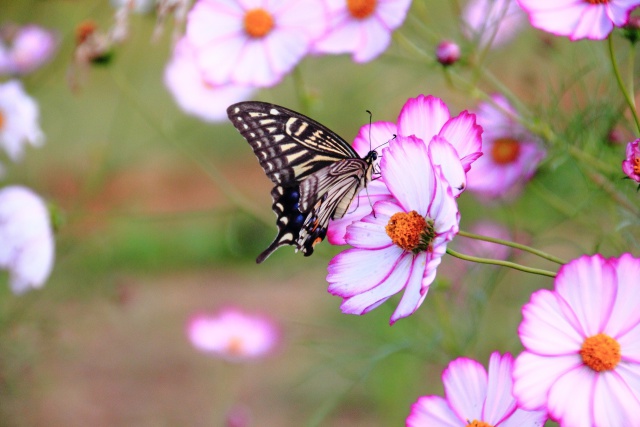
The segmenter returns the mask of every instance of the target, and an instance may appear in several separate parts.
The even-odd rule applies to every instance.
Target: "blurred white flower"
[[[58,45],[58,39],[55,33],[39,26],[31,24],[20,27],[14,24],[4,25],[0,31],[0,74],[24,74],[32,72],[46,63],[53,57]]]
[[[22,158],[25,143],[29,143],[35,146],[40,146],[44,141],[44,135],[41,130],[39,124],[39,112],[38,105],[35,100],[28,96],[24,90],[21,82],[17,80],[12,80],[0,85],[0,146],[3,147],[12,161],[18,161]]]
[[[231,84],[215,85],[206,82],[196,62],[194,49],[185,37],[177,43],[172,57],[165,70],[164,80],[166,85],[179,107],[187,113],[209,122],[226,121],[227,117],[226,109],[230,105],[250,98],[254,92],[253,88]]]
[[[20,186],[9,186],[0,189],[0,267],[9,271],[11,290],[18,295],[32,288],[41,288],[48,277],[53,266],[55,247],[49,212],[43,200],[30,189]]]

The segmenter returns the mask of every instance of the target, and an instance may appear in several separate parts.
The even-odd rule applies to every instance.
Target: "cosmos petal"
[[[482,420],[482,409],[487,391],[487,384],[488,378],[486,370],[481,364],[474,360],[462,357],[451,362],[443,374],[443,384],[447,398],[451,407],[461,420]]]
[[[514,411],[516,407],[516,402],[511,393],[512,385],[512,378],[511,374],[514,360],[512,356],[508,353],[502,356],[495,351],[490,357],[488,370],[487,393],[483,408],[481,419],[491,425],[501,425],[504,417]]]
[[[551,387],[549,391],[547,408],[552,418],[558,420],[562,426],[589,426],[594,425],[593,420],[591,416],[594,396],[594,374],[592,370],[584,366],[580,366],[566,372],[562,375],[558,377]]]
[[[615,303],[615,307],[607,324],[606,330],[609,335],[616,337],[630,330],[640,330],[637,326],[640,321],[640,294],[637,290],[638,277],[640,279],[640,260],[627,253],[622,255],[618,258],[609,261],[616,264],[615,268],[617,277],[618,289]],[[634,346],[640,351],[640,341]],[[640,362],[640,352],[634,354],[638,357],[637,361]],[[637,334],[633,333],[638,339]]]
[[[439,396],[425,396],[418,399],[411,407],[411,411],[406,420],[406,427],[423,427],[427,426],[438,427],[460,427],[462,421],[450,408],[446,400]]]
[[[465,171],[455,148],[445,139],[439,136],[435,136],[429,144],[429,155],[434,165],[440,166],[445,179],[451,187],[452,193],[454,197],[458,197],[466,187],[466,178]]]
[[[410,276],[405,287],[403,295],[396,309],[391,317],[391,324],[401,318],[407,317],[414,313],[424,300],[428,291],[428,287],[425,289],[422,288],[422,276],[425,269],[427,254],[423,252],[413,257]]]
[[[398,134],[404,136],[409,136],[414,135],[422,140],[426,143],[431,140],[433,136],[437,135],[450,117],[449,111],[445,103],[438,97],[419,95],[418,97],[409,99],[403,107],[398,118]]]
[[[593,400],[591,403],[593,409],[594,425],[605,427],[614,427],[626,425],[629,420],[636,418],[640,412],[640,403],[628,385],[617,373],[607,372],[597,377],[594,388]]]
[[[465,172],[468,172],[472,163],[482,155],[482,136],[483,130],[481,126],[476,123],[476,116],[464,110],[457,116],[447,121],[437,136],[445,139],[454,147],[460,159]]]

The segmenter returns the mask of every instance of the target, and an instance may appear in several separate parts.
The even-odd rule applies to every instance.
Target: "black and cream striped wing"
[[[373,163],[377,156],[373,150],[363,160],[346,141],[324,126],[306,116],[274,104],[251,101],[231,105],[227,110],[230,120],[250,144],[266,175],[276,184],[271,192],[273,200],[272,208],[277,217],[278,234],[269,247],[258,256],[257,262],[261,263],[280,246],[293,245],[307,256],[313,254],[314,246],[325,238],[330,219],[344,216],[353,198],[372,179]]]
[[[227,111],[230,120],[251,146],[267,176],[277,185],[288,185],[294,182],[298,182],[335,162],[360,157],[345,140],[321,124],[303,115],[283,107],[268,103],[253,101],[232,104]]]

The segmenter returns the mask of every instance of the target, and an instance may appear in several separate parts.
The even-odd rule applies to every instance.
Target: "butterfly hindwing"
[[[250,144],[267,176],[276,184],[271,192],[273,200],[272,208],[277,217],[278,234],[269,247],[258,256],[257,262],[261,263],[280,246],[293,245],[307,256],[311,255],[316,244],[325,238],[330,219],[344,216],[353,198],[372,179],[373,163],[377,156],[374,150],[361,159],[349,144],[329,129],[306,116],[273,104],[251,101],[232,105],[227,110],[230,120]]]

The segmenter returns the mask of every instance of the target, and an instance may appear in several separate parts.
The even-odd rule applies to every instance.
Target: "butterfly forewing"
[[[362,160],[347,142],[326,127],[303,115],[273,104],[251,101],[232,105],[227,110],[230,120],[250,144],[267,176],[276,184],[271,193],[273,200],[272,208],[277,216],[278,233],[271,245],[256,258],[259,264],[281,245],[293,245],[307,256],[311,255],[315,244],[324,239],[330,219],[343,217],[355,195],[371,180],[376,153],[372,151]]]
[[[359,157],[347,142],[326,127],[307,117],[288,109],[273,104],[258,102],[244,102],[230,106],[227,111],[231,121],[249,143],[268,177],[276,184],[285,184],[302,180],[307,176],[339,160]]]

